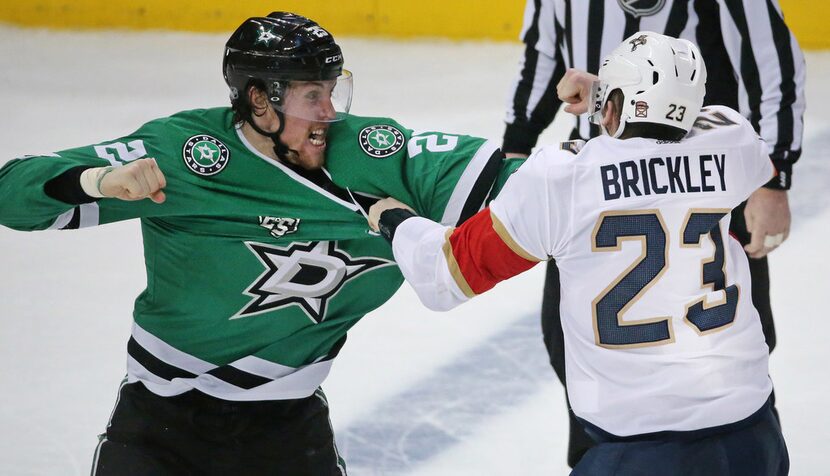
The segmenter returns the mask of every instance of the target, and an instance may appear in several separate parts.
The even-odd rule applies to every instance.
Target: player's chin
[[[322,168],[325,164],[325,152],[326,148],[324,144],[323,146],[313,146],[305,148],[300,155],[301,166],[307,170],[317,170]]]

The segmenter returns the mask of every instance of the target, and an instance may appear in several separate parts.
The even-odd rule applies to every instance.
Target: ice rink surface
[[[425,311],[406,284],[393,299],[354,328],[324,387],[332,407],[332,420],[352,475],[565,475],[566,417],[563,392],[547,363],[538,323],[543,273],[541,266],[448,314]],[[0,475],[87,475],[97,435],[104,429],[123,375],[133,300],[145,285],[139,225],[134,221],[72,232],[24,233],[0,229]],[[1,163],[24,154],[44,153],[119,137],[151,119],[188,109],[228,104],[220,66],[225,35],[193,35],[153,32],[63,33],[0,27],[0,123]],[[794,475],[827,475],[826,448],[830,435],[830,379],[826,378],[830,352],[830,321],[826,298],[830,293],[830,195],[830,121],[826,112],[830,105],[830,53],[809,53],[808,60],[808,107],[803,158],[796,168],[790,197],[794,218],[792,237],[771,256],[773,302],[779,342],[770,362]],[[346,63],[355,75],[353,114],[391,116],[408,127],[467,133],[501,140],[503,108],[521,51],[520,44],[342,39]],[[539,143],[559,141],[570,124],[561,120]]]

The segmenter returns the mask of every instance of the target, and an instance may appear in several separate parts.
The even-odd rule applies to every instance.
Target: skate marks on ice
[[[337,444],[346,460],[350,473],[358,475],[391,475],[408,471],[438,455],[476,432],[481,423],[518,405],[540,390],[543,384],[555,378],[543,346],[538,315],[533,314],[520,319],[479,346],[459,356],[456,361],[438,369],[427,379],[420,382],[409,389],[381,403],[363,419],[338,432]]]

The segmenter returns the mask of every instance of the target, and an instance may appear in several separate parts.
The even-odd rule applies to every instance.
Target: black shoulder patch
[[[570,141],[560,142],[560,149],[566,151],[570,152],[575,155],[578,154],[586,142],[582,140],[572,140]]]

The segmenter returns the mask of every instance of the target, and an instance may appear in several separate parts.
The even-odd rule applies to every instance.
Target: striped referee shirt
[[[770,155],[780,174],[766,186],[789,189],[793,164],[800,157],[803,127],[805,68],[803,55],[795,38],[785,24],[778,0],[527,0],[521,37],[526,46],[519,74],[508,103],[503,148],[505,152],[529,153],[535,145],[539,135],[552,121],[561,103],[556,96],[556,85],[567,68],[576,68],[596,74],[603,59],[623,40],[638,31],[645,30],[690,40],[698,44],[706,62],[708,77],[705,104],[722,104],[740,111],[751,123],[768,145]],[[581,116],[572,135],[586,139],[599,133],[598,129]]]

